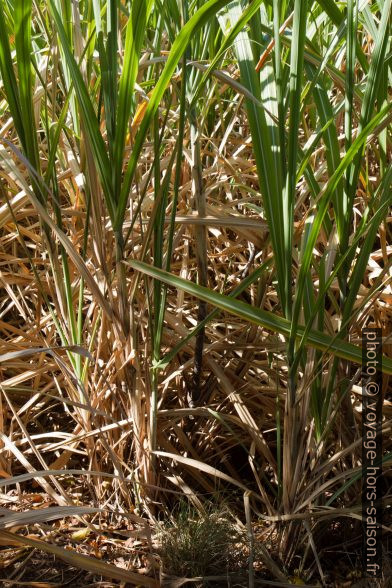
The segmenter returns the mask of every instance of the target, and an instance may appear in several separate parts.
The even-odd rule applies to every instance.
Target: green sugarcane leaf
[[[291,332],[291,322],[286,319],[275,314],[252,306],[246,303],[218,293],[157,268],[136,260],[132,260],[127,262],[132,268],[176,288],[184,291],[238,317],[274,332],[289,336]],[[308,344],[313,347],[322,351],[331,353],[338,357],[360,364],[362,363],[362,352],[361,348],[347,342],[335,339],[328,335],[316,330],[310,330],[308,336]],[[385,373],[392,374],[392,359],[382,356],[382,366]],[[297,324],[296,337],[301,338],[305,332],[305,327]]]
[[[72,79],[86,132],[90,142],[93,155],[99,176],[101,180],[106,203],[110,217],[113,223],[115,216],[115,201],[113,195],[110,164],[106,151],[105,144],[101,134],[96,114],[80,70],[73,54],[60,16],[56,8],[54,0],[50,0],[51,9],[56,25],[62,47],[65,55]]]

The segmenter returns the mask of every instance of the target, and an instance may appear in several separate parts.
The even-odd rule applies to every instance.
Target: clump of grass
[[[227,509],[209,506],[203,514],[183,503],[181,503],[178,510],[171,523],[163,525],[159,532],[160,555],[164,574],[189,578],[194,577],[220,575],[246,566],[246,536],[233,522]]]

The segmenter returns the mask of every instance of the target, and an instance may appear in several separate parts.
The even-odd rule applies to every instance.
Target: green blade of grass
[[[349,320],[352,312],[359,289],[365,275],[369,259],[375,239],[381,223],[388,211],[392,205],[392,166],[390,166],[380,186],[380,194],[379,198],[380,204],[369,224],[365,240],[361,247],[359,255],[351,274],[348,284],[348,293],[343,311],[342,318],[343,322]]]
[[[322,223],[325,214],[332,196],[345,171],[363,147],[366,140],[371,131],[375,129],[392,108],[392,103],[383,108],[369,123],[357,137],[344,157],[335,172],[330,179],[322,196],[318,203],[317,211],[305,249],[302,253],[300,269],[297,280],[296,294],[294,302],[291,330],[292,329],[292,338],[298,338],[296,333],[300,311],[303,303],[303,297],[305,285],[305,278],[309,270],[313,254],[313,251]]]
[[[111,176],[111,170],[105,146],[100,130],[97,118],[80,70],[72,52],[64,27],[59,14],[56,8],[54,0],[50,0],[50,4],[53,17],[55,21],[61,44],[67,60],[78,101],[83,121],[91,146],[98,173],[101,179],[104,194],[106,203],[110,217],[113,223],[115,216],[115,200],[113,196]]]
[[[372,116],[384,65],[384,60],[390,29],[389,23],[390,19],[392,0],[386,0],[383,5],[380,24],[375,41],[375,45],[372,51],[372,60],[370,66],[363,100],[362,104],[359,128],[359,133],[367,125]],[[346,250],[350,231],[349,229],[352,217],[352,212],[353,204],[356,192],[361,163],[362,150],[359,150],[354,160],[348,174],[347,205],[347,211],[345,223],[345,229],[343,232],[342,251]]]
[[[306,32],[307,0],[296,0],[294,6],[293,28],[291,50],[289,101],[289,113],[288,154],[286,185],[283,195],[283,224],[285,269],[284,276],[285,305],[284,309],[286,318],[291,318],[292,296],[291,286],[293,231],[294,207],[296,184],[296,177],[298,154],[298,134],[301,105],[301,92],[303,71],[304,51]]]
[[[355,237],[349,248],[339,260],[325,284],[320,286],[319,295],[309,315],[306,327],[298,347],[298,352],[293,365],[293,369],[297,369],[299,362],[299,354],[302,348],[306,343],[307,336],[312,326],[314,319],[318,313],[324,310],[323,305],[324,297],[336,276],[338,275],[347,258],[351,257],[352,251],[356,251],[360,240],[365,232],[365,240],[361,247],[359,256],[352,273],[349,284],[349,294],[346,301],[342,316],[342,330],[343,334],[352,314],[355,301],[366,270],[372,247],[379,227],[388,210],[392,203],[391,187],[392,175],[392,168],[390,168],[380,187],[380,205],[369,222],[366,213],[364,216],[364,221],[359,228]],[[338,332],[337,336],[342,336]]]
[[[115,172],[114,187],[114,194],[120,197],[121,189],[122,172],[126,134],[128,129],[128,122],[132,106],[134,85],[137,77],[140,52],[145,35],[145,31],[150,13],[153,5],[153,0],[137,0],[132,3],[131,12],[127,24],[123,67],[119,82],[116,119],[116,126],[114,150],[114,168]]]
[[[93,6],[98,50],[100,63],[101,77],[101,86],[102,90],[104,107],[109,150],[111,149],[114,141],[115,127],[115,104],[114,99],[115,95],[114,91],[117,85],[117,79],[112,76],[117,74],[117,68],[112,59],[109,65],[109,57],[104,42],[104,34],[101,17],[101,8],[99,0],[93,0]],[[114,3],[108,1],[108,12],[109,10],[109,5]],[[114,66],[114,71],[111,70]],[[114,88],[112,87],[114,82]]]
[[[115,218],[114,228],[117,232],[122,226],[130,189],[144,140],[153,117],[159,106],[161,99],[180,60],[191,38],[210,18],[214,17],[215,13],[227,3],[227,0],[209,0],[193,15],[189,21],[182,29],[174,42],[164,69],[161,74],[151,96],[144,116],[137,134],[122,186]]]
[[[263,0],[254,0],[243,12],[238,20],[234,24],[222,42],[219,49],[210,64],[208,68],[204,73],[194,93],[190,106],[191,109],[199,98],[208,79],[213,71],[228,49],[232,46],[240,32],[249,21],[255,14],[259,8]]]
[[[215,292],[157,268],[136,260],[132,260],[127,262],[132,268],[174,287],[182,290],[234,315],[274,332],[280,333],[287,337],[291,335],[291,325],[290,321],[271,312],[268,312],[232,298]],[[362,349],[345,341],[335,340],[331,337],[321,332],[310,329],[308,337],[308,344],[321,351],[330,353],[347,360],[358,364],[362,364]],[[385,373],[392,374],[392,359],[382,356],[382,366]],[[296,337],[301,339],[306,327],[297,324]]]
[[[184,346],[188,342],[210,321],[218,315],[219,309],[217,308],[208,314],[203,321],[200,322],[163,357],[154,367],[158,369],[164,369],[168,365]],[[246,278],[227,295],[230,297],[234,297],[238,296],[248,288],[252,283],[256,282],[271,264],[271,258],[262,264],[262,265]]]
[[[329,120],[334,122],[334,114],[329,96],[322,77],[318,73],[313,65],[307,63],[306,69],[309,79],[317,79],[313,87],[313,95],[320,120],[321,125],[327,125]],[[331,124],[326,130],[323,135],[328,170],[330,178],[339,165],[340,161],[340,151],[337,130],[335,124]],[[343,204],[343,183],[340,181],[332,196],[334,207],[335,218],[339,239],[341,240],[344,228],[345,208]]]
[[[8,106],[17,132],[25,153],[27,149],[27,144],[24,129],[21,104],[16,77],[14,71],[11,55],[11,51],[7,29],[4,14],[4,2],[1,2],[0,11],[0,67],[4,90],[6,94]]]
[[[38,174],[40,171],[40,164],[33,107],[32,92],[33,86],[31,56],[32,51],[31,36],[31,24],[32,0],[19,0],[15,5],[14,20],[15,18],[15,36],[16,58],[19,82],[19,92],[25,141],[25,152],[30,162]]]
[[[285,253],[281,230],[283,223],[283,210],[282,193],[283,179],[281,174],[280,153],[272,150],[271,140],[264,109],[248,99],[246,104],[253,148],[264,206],[270,231],[275,258],[279,295],[282,308],[286,308],[286,293],[284,286],[286,273],[285,266]],[[261,94],[260,83],[255,70],[255,64],[249,36],[246,31],[241,31],[237,36],[234,49],[239,65],[241,77],[241,82],[257,99]],[[227,13],[220,15],[221,28],[225,29],[226,22],[225,16],[229,23],[235,23],[240,17],[242,12],[240,3],[236,0],[228,5]]]

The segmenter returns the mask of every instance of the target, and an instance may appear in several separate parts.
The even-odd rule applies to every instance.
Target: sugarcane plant
[[[0,466],[6,472],[5,446],[59,506],[76,504],[54,472],[63,472],[82,454],[79,475],[95,475],[94,500],[117,511],[145,512],[153,519],[166,499],[162,489],[183,493],[203,513],[203,497],[231,488],[238,509],[237,492],[245,493],[245,504],[265,521],[279,524],[280,554],[288,568],[304,541],[303,565],[321,527],[335,512],[357,513],[360,439],[358,401],[362,351],[358,341],[363,325],[391,326],[386,305],[390,301],[389,214],[392,198],[391,133],[391,1],[275,0],[129,0],[0,0],[1,147],[0,221],[4,235],[4,266],[11,269],[1,313],[11,306],[21,325],[4,328],[4,340],[12,350],[3,356],[7,383],[1,390],[21,437],[46,474],[42,476],[17,447],[3,417]],[[62,432],[61,442],[37,446],[29,417],[31,401],[17,405],[8,391],[28,380],[36,394],[36,422],[56,404],[61,405],[66,425],[56,423],[54,433]],[[245,476],[230,463],[230,451],[240,450],[250,471]],[[382,363],[384,376],[392,375],[392,362],[386,345]],[[263,550],[264,561],[274,575],[277,567]],[[50,362],[50,373],[43,374],[42,361]],[[33,341],[36,358],[25,353]],[[390,447],[387,443],[383,461],[390,461]],[[22,260],[16,272],[14,258]]]

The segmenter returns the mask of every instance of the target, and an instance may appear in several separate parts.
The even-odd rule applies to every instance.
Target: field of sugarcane
[[[392,0],[0,0],[0,578],[3,586],[290,586],[389,586],[391,581],[392,341],[392,147]],[[362,507],[362,329],[382,328],[383,577],[361,581]]]

